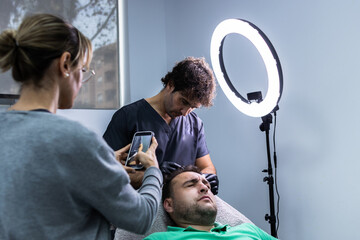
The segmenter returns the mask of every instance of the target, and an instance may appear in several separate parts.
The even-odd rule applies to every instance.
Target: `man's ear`
[[[62,76],[64,77],[68,77],[69,75],[70,70],[71,66],[70,64],[71,62],[71,54],[69,52],[65,52],[61,55],[60,59],[59,64],[60,71]]]
[[[168,86],[167,84],[165,88],[167,92],[168,93],[174,93],[175,87],[168,84]]]
[[[163,206],[166,212],[171,213],[173,212],[173,202],[171,198],[166,198],[163,203]]]

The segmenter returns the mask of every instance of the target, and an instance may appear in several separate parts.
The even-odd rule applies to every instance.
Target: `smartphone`
[[[151,131],[139,131],[134,134],[130,148],[125,164],[127,166],[131,167],[135,169],[142,169],[144,165],[139,164],[135,164],[131,163],[136,155],[140,146],[141,143],[143,147],[141,151],[146,152],[150,146],[152,138],[155,134]]]

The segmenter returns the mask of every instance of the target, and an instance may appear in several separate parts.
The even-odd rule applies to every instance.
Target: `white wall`
[[[130,78],[130,97],[132,102],[142,98],[150,97],[158,93],[162,87],[160,79],[167,73],[166,60],[165,17],[165,6],[163,0],[153,0],[149,1],[137,0],[128,1],[129,44]]]
[[[77,121],[81,123],[88,128],[95,132],[100,136],[102,136],[107,126],[110,121],[112,116],[115,111],[116,110],[99,110],[77,109],[69,109],[67,110],[59,110],[58,109],[57,114],[63,116],[72,120]]]

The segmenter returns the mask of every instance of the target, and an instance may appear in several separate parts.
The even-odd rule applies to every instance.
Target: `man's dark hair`
[[[162,192],[162,199],[163,201],[167,198],[171,197],[173,193],[172,186],[172,180],[178,175],[184,172],[195,172],[201,174],[202,174],[198,167],[191,165],[187,165],[189,166],[182,167],[169,174],[164,176],[164,183]]]
[[[161,80],[165,88],[168,85],[174,88],[173,92],[178,91],[191,101],[199,103],[203,106],[208,107],[212,106],[212,101],[215,96],[215,91],[216,85],[214,76],[213,72],[207,63],[206,63],[204,58],[187,57],[187,58],[180,62],[175,65],[171,72],[168,72]]]

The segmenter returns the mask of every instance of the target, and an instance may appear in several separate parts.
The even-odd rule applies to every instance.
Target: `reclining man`
[[[210,184],[197,168],[193,166],[187,166],[172,173],[165,178],[165,183],[163,187],[163,204],[164,208],[177,227],[168,226],[167,232],[158,232],[150,235],[144,240],[162,240],[169,239],[176,240],[180,239],[184,240],[191,239],[195,239],[199,240],[204,239],[235,239],[239,240],[243,239],[262,240],[273,240],[277,239],[250,223],[245,223],[233,227],[215,222],[217,212],[217,208],[215,198],[210,189]]]

